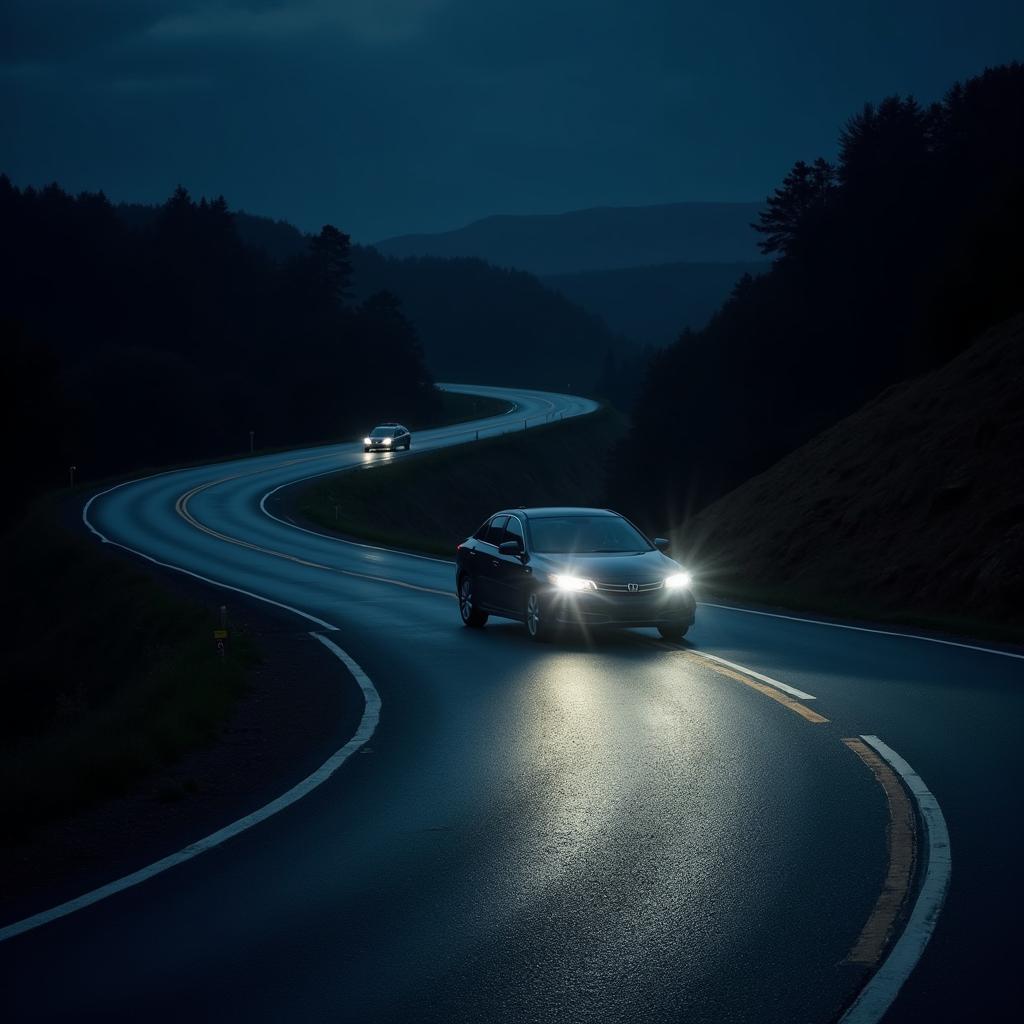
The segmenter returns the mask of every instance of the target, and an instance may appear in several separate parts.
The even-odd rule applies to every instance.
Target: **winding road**
[[[482,632],[463,629],[455,606],[452,563],[330,538],[287,521],[281,490],[299,481],[593,411],[594,403],[569,395],[451,385],[514,402],[508,415],[417,434],[411,454],[365,454],[357,443],[265,456],[155,475],[92,498],[84,521],[101,539],[280,608],[338,655],[339,686],[361,686],[367,702],[360,732],[302,789],[172,861],[74,905],[0,926],[0,983],[6,1020],[551,1021],[823,1022],[879,1020],[895,1021],[996,1020],[1024,1001],[1014,955],[1019,948],[1021,804],[1020,725],[1024,718],[1024,660],[1019,651],[704,603],[685,643],[665,644],[649,629],[536,646],[518,624],[493,621]],[[900,834],[898,801],[910,793],[909,838]],[[899,889],[899,858],[917,865]],[[890,924],[903,939],[895,953],[883,934]],[[913,943],[928,944],[917,966]]]

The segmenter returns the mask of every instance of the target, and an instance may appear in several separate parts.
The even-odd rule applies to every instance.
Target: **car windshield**
[[[370,436],[377,438],[394,436],[394,428],[377,426],[371,433]]]
[[[615,516],[565,516],[539,518],[530,520],[530,530],[533,550],[539,553],[625,553],[651,550],[651,545],[638,531],[622,518]]]

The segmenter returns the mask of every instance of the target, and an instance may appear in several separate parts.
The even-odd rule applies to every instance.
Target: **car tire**
[[[524,617],[528,634],[534,641],[544,643],[550,640],[553,632],[551,623],[548,617],[548,610],[543,599],[538,591],[534,590],[528,596],[524,613]]]
[[[663,640],[676,642],[682,640],[688,631],[689,625],[685,623],[673,623],[665,625],[659,625],[657,628]]]
[[[488,620],[488,614],[480,610],[476,605],[473,598],[473,589],[472,580],[469,575],[463,575],[459,582],[458,595],[460,615],[465,626],[471,628],[482,628]]]

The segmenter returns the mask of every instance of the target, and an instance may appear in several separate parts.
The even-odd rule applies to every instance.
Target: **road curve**
[[[493,622],[481,633],[458,625],[451,564],[324,537],[282,519],[279,488],[321,472],[416,456],[420,451],[588,412],[594,404],[572,396],[482,388],[477,393],[507,396],[515,411],[479,422],[417,434],[411,455],[366,455],[352,443],[154,475],[100,496],[90,507],[90,524],[107,538],[160,562],[306,613],[335,628],[329,635],[370,677],[383,704],[367,754],[352,758],[306,797],[201,856],[82,910],[0,944],[0,979],[15,1019],[830,1021],[860,988],[865,969],[846,962],[883,886],[888,862],[884,792],[841,738],[874,733],[910,761],[942,803],[957,854],[947,905],[921,962],[887,1020],[954,1019],[960,1006],[979,1012],[1021,994],[1013,977],[994,976],[1014,936],[1020,771],[1015,727],[1022,720],[1024,660],[926,641],[702,604],[696,628],[681,646],[657,642],[652,630],[533,646],[520,626]],[[698,651],[750,668],[816,699],[768,699],[772,687],[695,655]]]

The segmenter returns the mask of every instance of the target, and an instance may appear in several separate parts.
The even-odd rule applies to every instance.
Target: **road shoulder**
[[[248,672],[246,693],[239,699],[216,739],[139,780],[127,792],[42,827],[21,841],[0,843],[0,914],[5,922],[16,920],[116,879],[174,852],[263,806],[311,773],[348,740],[358,727],[364,704],[359,688],[339,660],[310,634],[305,621],[231,593],[229,611],[234,629],[246,631],[261,652],[261,663]],[[216,606],[225,599],[221,592],[168,572],[153,570],[161,585],[192,600]]]

